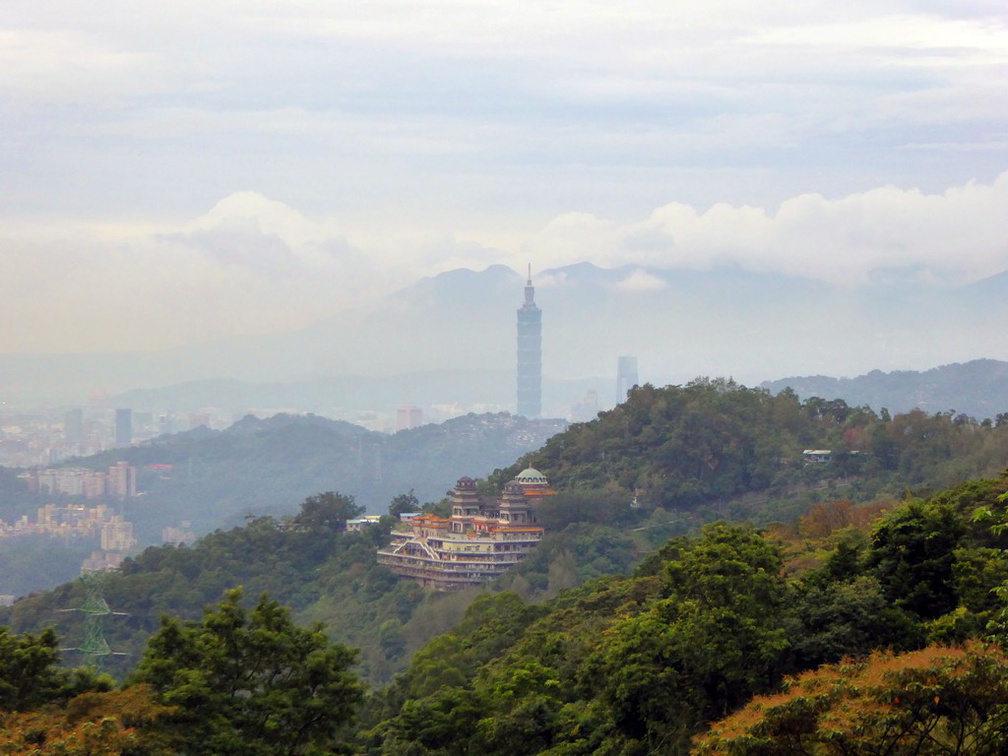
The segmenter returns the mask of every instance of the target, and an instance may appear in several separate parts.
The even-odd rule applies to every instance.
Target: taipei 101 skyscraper
[[[531,265],[529,265],[528,279],[524,290],[525,300],[517,312],[517,415],[529,418],[539,418],[542,410],[541,393],[542,370],[541,329],[541,311],[534,301],[534,289],[531,278]]]

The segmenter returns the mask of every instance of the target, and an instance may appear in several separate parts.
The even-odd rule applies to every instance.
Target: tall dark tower
[[[115,409],[115,444],[118,446],[129,446],[132,441],[132,409]]]
[[[639,385],[637,356],[619,356],[617,366],[617,405],[625,402],[630,390],[635,386]]]
[[[534,301],[534,289],[531,279],[531,265],[529,271],[525,292],[525,302],[517,312],[517,414],[529,418],[539,418],[542,410],[541,395],[542,361],[541,338],[541,311]]]

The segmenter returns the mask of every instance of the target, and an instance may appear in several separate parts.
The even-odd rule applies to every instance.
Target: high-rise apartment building
[[[619,356],[617,367],[617,404],[623,403],[626,399],[630,389],[639,384],[637,358],[636,356]]]
[[[113,515],[110,520],[101,524],[100,537],[101,550],[119,552],[128,552],[136,546],[137,541],[134,536],[132,523],[124,520],[120,515]]]
[[[396,421],[396,431],[412,429],[423,425],[423,417],[422,408],[411,405],[402,407],[397,410]]]
[[[540,418],[542,410],[541,389],[542,377],[541,322],[541,311],[534,301],[534,289],[531,278],[531,266],[529,266],[528,280],[524,290],[525,300],[521,308],[517,310],[517,401],[516,414],[529,418]]]
[[[129,446],[132,442],[132,409],[115,409],[115,442],[116,446]]]
[[[64,435],[65,443],[70,447],[79,447],[84,438],[83,410],[79,408],[67,411],[64,417]]]
[[[107,479],[107,495],[122,499],[132,498],[137,495],[137,482],[136,477],[137,469],[125,461],[120,461],[109,468]]]

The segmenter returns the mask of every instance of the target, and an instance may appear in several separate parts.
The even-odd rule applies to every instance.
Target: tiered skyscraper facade
[[[541,389],[542,377],[541,322],[541,311],[534,301],[534,289],[531,278],[531,266],[529,266],[528,280],[525,289],[525,301],[517,313],[517,415],[529,418],[540,418],[542,410]]]
[[[620,404],[626,401],[629,391],[635,386],[639,385],[637,356],[619,356],[617,366],[617,403]]]

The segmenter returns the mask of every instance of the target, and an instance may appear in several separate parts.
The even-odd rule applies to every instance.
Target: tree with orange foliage
[[[876,652],[864,660],[845,660],[788,680],[781,694],[756,697],[742,709],[713,725],[707,733],[696,740],[693,753],[704,756],[781,756],[804,753],[809,756],[930,755],[961,754],[984,756],[1004,753],[1008,746],[1008,658],[998,646],[972,642],[962,647],[931,646],[909,653]]]
[[[146,685],[138,685],[123,690],[85,693],[70,699],[66,706],[49,705],[33,711],[0,715],[0,753],[13,755],[52,756],[159,756],[173,752],[156,723],[172,709],[155,702],[151,688]]]

